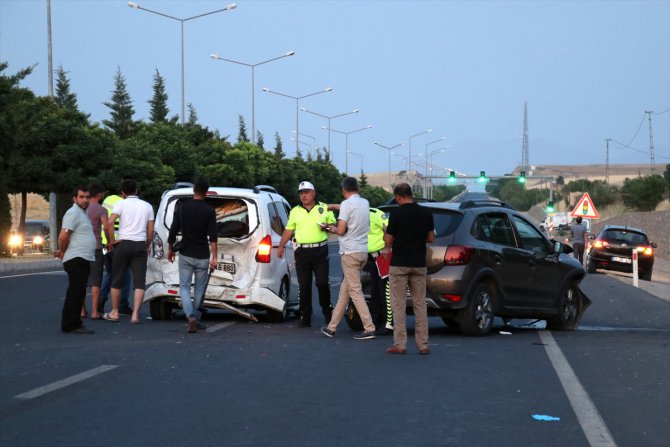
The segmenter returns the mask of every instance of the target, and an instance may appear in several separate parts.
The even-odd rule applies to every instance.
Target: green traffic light
[[[548,202],[548,203],[546,207],[546,212],[549,213],[553,213],[555,211],[554,204],[553,202]]]
[[[523,184],[524,183],[526,182],[526,175],[525,171],[521,171],[520,176],[518,178],[518,182]]]
[[[454,171],[450,171],[449,178],[448,182],[449,181],[451,183],[455,183],[457,179],[456,178],[456,172]]]
[[[480,175],[478,181],[481,183],[486,183],[488,179],[487,179],[485,171],[480,171]]]

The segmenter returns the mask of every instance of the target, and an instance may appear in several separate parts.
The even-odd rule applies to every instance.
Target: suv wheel
[[[576,283],[571,283],[562,294],[560,301],[558,315],[552,317],[547,320],[547,327],[551,330],[574,330],[578,327],[581,304],[580,301],[580,295]]]
[[[487,335],[491,330],[494,317],[494,298],[490,288],[485,282],[480,282],[475,288],[467,307],[462,310],[458,322],[463,333],[467,335],[476,336]]]
[[[648,270],[647,272],[643,273],[640,275],[640,279],[648,281],[651,281],[652,277],[652,270]]]
[[[596,268],[594,263],[590,260],[590,257],[588,257],[587,260],[587,267],[586,269],[588,273],[594,273],[596,272]]]
[[[150,314],[153,320],[168,320],[172,318],[173,305],[170,303],[168,303],[165,299],[160,298],[150,301]]]
[[[267,317],[268,321],[273,322],[281,322],[285,321],[288,317],[288,308],[289,290],[287,280],[288,279],[284,278],[281,283],[278,295],[285,303],[284,307],[282,311],[276,311],[269,309],[267,311]]]

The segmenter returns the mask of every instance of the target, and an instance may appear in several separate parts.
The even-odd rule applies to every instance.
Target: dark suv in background
[[[427,303],[429,316],[440,316],[446,324],[457,326],[466,335],[485,335],[491,331],[494,316],[506,318],[534,318],[547,320],[548,329],[575,330],[590,302],[578,286],[586,274],[579,262],[569,255],[573,249],[562,243],[548,240],[528,218],[502,202],[494,200],[466,200],[459,203],[419,203],[432,211],[437,238],[427,246]],[[352,305],[347,313],[347,321],[352,329],[359,329],[360,321]],[[407,312],[412,313],[412,306],[408,296]],[[388,212],[395,205],[381,207]]]
[[[654,251],[656,244],[650,242],[646,233],[641,229],[623,226],[608,225],[599,232],[593,241],[587,257],[587,269],[589,273],[595,272],[597,268],[632,273],[632,255],[635,250],[638,255],[638,274],[641,279],[651,281],[654,262]]]

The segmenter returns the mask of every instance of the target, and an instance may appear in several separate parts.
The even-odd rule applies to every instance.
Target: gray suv
[[[436,238],[427,248],[427,266],[428,272],[426,296],[429,316],[440,316],[447,325],[456,326],[466,335],[484,335],[490,333],[494,317],[546,319],[550,329],[575,330],[590,301],[578,287],[585,274],[583,267],[569,254],[573,251],[568,245],[548,239],[526,216],[498,200],[467,200],[459,203],[424,202],[419,205],[429,208],[433,214]],[[347,313],[347,322],[352,329],[359,330],[360,320],[352,305]],[[407,313],[412,313],[411,302],[408,297]],[[397,205],[381,207],[388,210]]]

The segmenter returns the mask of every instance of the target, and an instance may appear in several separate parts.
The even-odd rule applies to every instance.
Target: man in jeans
[[[341,260],[344,277],[340,287],[339,297],[329,324],[321,329],[322,334],[332,338],[343,316],[350,299],[352,300],[361,318],[364,328],[364,332],[353,337],[361,340],[375,338],[375,326],[372,321],[362,290],[360,274],[366,264],[368,255],[368,238],[370,214],[368,201],[360,197],[358,181],[352,177],[347,177],[342,182],[342,192],[345,199],[341,204],[337,225],[325,225],[328,231],[337,234],[339,238]]]
[[[179,261],[180,295],[184,312],[188,322],[188,333],[196,333],[199,325],[194,309],[198,309],[207,285],[208,271],[217,268],[217,232],[216,217],[214,209],[204,201],[210,185],[204,179],[200,179],[193,187],[194,194],[193,200],[187,201],[175,209],[168,239],[169,248],[167,260],[174,262],[175,256],[174,245],[177,235],[181,230],[182,240]],[[194,275],[194,303],[191,302],[190,291]]]
[[[406,318],[406,291],[409,286],[415,318],[415,341],[420,354],[429,354],[428,328],[426,298],[426,243],[432,242],[435,237],[433,218],[430,211],[414,202],[410,185],[401,182],[394,189],[395,200],[399,206],[391,211],[387,229],[384,238],[387,247],[392,246],[390,270],[391,299],[393,311],[394,343],[386,352],[392,354],[405,354],[407,341]]]

